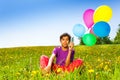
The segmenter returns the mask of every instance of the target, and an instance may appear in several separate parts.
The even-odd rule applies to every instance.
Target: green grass
[[[84,60],[84,67],[81,69],[76,69],[74,72],[70,73],[65,73],[56,74],[54,73],[42,75],[40,68],[39,70],[39,57],[44,54],[45,55],[50,56],[54,47],[55,46],[39,47],[26,47],[10,48],[6,48],[0,49],[0,80],[120,80],[120,45],[96,45],[91,47],[85,46],[75,46],[75,58],[80,58]]]

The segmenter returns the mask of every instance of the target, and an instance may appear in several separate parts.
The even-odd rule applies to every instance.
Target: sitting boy
[[[54,49],[50,58],[50,59],[46,56],[42,55],[40,59],[40,63],[41,61],[40,66],[40,67],[46,71],[46,72],[50,72],[51,70],[51,69],[56,72],[57,72],[57,69],[60,68],[63,70],[61,71],[66,71],[71,72],[69,71],[74,71],[75,68],[79,68],[83,63],[84,62],[80,59],[73,60],[74,58],[75,50],[74,52],[73,46],[74,48],[74,43],[69,41],[71,41],[71,37],[68,33],[64,33],[60,36],[60,40],[61,46],[54,48]],[[56,64],[53,63],[54,58],[56,58]],[[48,63],[45,62],[46,60],[47,62]],[[44,64],[46,65],[43,65]]]

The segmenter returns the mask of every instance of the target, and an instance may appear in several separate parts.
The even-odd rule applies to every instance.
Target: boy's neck
[[[67,51],[68,49],[68,47],[65,47],[61,46],[63,51]]]

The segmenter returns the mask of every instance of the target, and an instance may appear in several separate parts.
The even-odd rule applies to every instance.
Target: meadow
[[[90,46],[75,46],[75,59],[78,58],[80,58],[84,60],[84,67],[77,69],[73,72],[70,73],[66,72],[65,73],[61,72],[62,73],[57,74],[53,72],[50,74],[42,74],[41,70],[39,68],[39,59],[41,55],[46,55],[50,57],[51,53],[55,46],[45,46],[29,47],[25,47],[7,48],[1,48],[0,51],[0,80],[120,80],[120,44],[117,45],[113,44],[111,45],[97,45],[89,47]]]

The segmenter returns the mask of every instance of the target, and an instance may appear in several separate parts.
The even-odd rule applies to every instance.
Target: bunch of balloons
[[[86,28],[81,24],[76,24],[73,28],[73,33],[75,36],[80,38],[81,36],[82,38],[82,40],[85,45],[90,46],[94,45],[96,42],[96,36],[99,37],[105,37],[109,35],[111,29],[109,24],[108,23],[110,20],[112,16],[112,10],[109,6],[105,5],[101,5],[103,6],[99,6],[96,10],[90,9],[88,9],[84,12],[83,17],[84,22],[89,32],[90,33],[85,34],[86,30]]]

